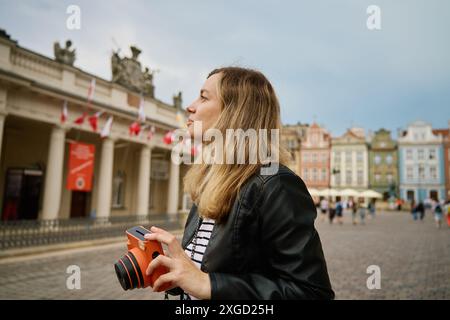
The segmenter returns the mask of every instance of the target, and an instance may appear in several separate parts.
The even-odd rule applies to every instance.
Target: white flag
[[[110,116],[105,124],[105,125],[101,132],[101,138],[104,138],[110,135],[111,131],[112,124],[113,120],[113,116]]]
[[[144,108],[144,100],[141,96],[140,102],[138,114],[138,120],[141,122],[145,122],[146,120],[146,116]]]
[[[63,108],[60,119],[62,124],[66,122],[68,116],[67,101],[65,100],[63,104]]]
[[[93,100],[95,89],[96,84],[96,80],[94,77],[91,81],[91,82],[89,86],[88,93],[88,98],[87,96],[88,102],[91,102]]]
[[[152,139],[154,135],[156,130],[154,126],[155,125],[151,125],[151,126],[148,132],[147,139],[150,140]]]

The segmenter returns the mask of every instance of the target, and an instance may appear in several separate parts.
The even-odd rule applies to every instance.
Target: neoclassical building
[[[369,182],[370,188],[383,194],[383,199],[386,200],[390,197],[396,197],[398,190],[397,142],[392,139],[390,130],[381,129],[376,131],[369,144]]]
[[[330,166],[331,176],[331,187],[338,190],[349,188],[361,191],[368,188],[368,147],[364,131],[362,128],[351,128],[346,131],[343,136],[334,138],[332,139],[331,154],[331,162]]]
[[[398,149],[399,161],[400,197],[410,202],[414,200],[415,202],[422,201],[427,198],[444,199],[446,195],[445,188],[445,176],[443,146],[442,136],[434,133],[430,124],[422,121],[417,121],[410,124],[398,139]]]
[[[4,32],[0,31],[0,206],[3,220],[16,219],[53,219],[77,217],[100,217],[157,214],[163,213],[174,214],[186,208],[186,198],[182,193],[181,178],[187,168],[170,162],[171,146],[164,143],[163,137],[169,131],[181,126],[180,115],[186,116],[181,107],[181,94],[174,96],[174,104],[164,103],[154,97],[153,77],[148,68],[143,71],[138,58],[140,50],[132,46],[132,57],[120,57],[115,53],[112,58],[112,80],[103,79],[73,66],[75,55],[68,42],[65,49],[55,44],[55,60],[22,47]],[[92,176],[87,172],[87,181],[91,181],[92,187],[86,191],[78,191],[68,187],[69,161],[73,155],[69,151],[72,144],[88,146],[77,154],[79,159],[92,157],[92,161],[70,171],[71,175],[87,166],[92,166]],[[147,117],[140,124],[143,132],[131,134],[130,124],[137,120],[141,105]],[[89,118],[98,113],[98,129],[94,130]],[[100,132],[105,130],[110,118],[112,122],[110,133],[101,138]],[[87,113],[86,121],[80,124],[74,122]],[[81,189],[86,186],[85,180],[76,180]],[[67,119],[61,121],[66,109]],[[152,128],[153,136],[148,133],[147,128]],[[95,79],[95,91],[92,85]]]
[[[302,177],[308,187],[320,189],[328,188],[330,185],[330,159],[331,137],[328,131],[314,122],[310,127],[307,128],[305,136],[301,143],[301,153],[300,164]]]

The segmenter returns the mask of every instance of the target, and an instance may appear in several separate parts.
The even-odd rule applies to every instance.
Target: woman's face
[[[191,137],[194,138],[194,122],[202,124],[202,134],[213,125],[220,115],[221,109],[220,103],[217,92],[217,83],[220,79],[221,75],[218,73],[209,77],[204,84],[197,99],[190,104],[187,108],[189,115],[187,122],[188,130]],[[201,133],[199,132],[195,134]]]

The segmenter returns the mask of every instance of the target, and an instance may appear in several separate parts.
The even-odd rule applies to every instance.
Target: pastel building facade
[[[426,198],[443,199],[446,197],[445,182],[444,153],[442,136],[438,135],[434,133],[430,124],[422,121],[417,121],[410,124],[398,139],[398,153],[399,159],[398,164],[400,187],[400,197],[409,202],[417,202],[425,200]]]
[[[322,189],[330,187],[330,163],[331,141],[331,137],[328,131],[324,128],[315,123],[313,123],[306,131],[304,138],[301,142],[301,156],[300,160],[301,164],[301,175],[308,188],[313,188]]]
[[[390,130],[381,129],[376,131],[370,140],[369,147],[369,184],[370,188],[382,194],[384,201],[391,197],[396,197],[398,192],[398,184],[397,145],[396,141],[392,139]]]
[[[362,128],[351,128],[346,131],[343,136],[332,139],[331,152],[331,160],[330,167],[331,175],[330,184],[332,188],[339,190],[350,188],[359,191],[366,190],[369,186],[368,173],[369,169],[368,162],[368,147],[364,131]]]

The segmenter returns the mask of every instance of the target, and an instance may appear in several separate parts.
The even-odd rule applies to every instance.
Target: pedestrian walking
[[[436,228],[440,229],[441,227],[443,216],[443,209],[441,204],[439,201],[435,201],[433,208],[433,212],[436,226]]]
[[[320,221],[325,221],[327,214],[328,214],[329,204],[328,200],[326,198],[322,198],[322,200],[320,202],[320,206],[321,214]]]
[[[356,215],[357,217],[358,203],[356,202],[352,202],[352,209],[351,207],[352,213],[352,224],[355,225],[357,224],[357,219]]]
[[[329,209],[329,223],[332,224],[333,224],[333,222],[336,212],[335,203],[332,201],[331,201]]]
[[[420,221],[424,222],[423,221],[425,216],[425,207],[422,201],[421,200],[417,206],[417,211],[419,215]]]
[[[450,226],[450,199],[448,200],[447,201],[445,207],[445,211],[447,218],[447,223],[449,228]]]
[[[368,208],[371,219],[374,219],[375,217],[376,210],[375,209],[375,200],[371,200],[369,203]]]
[[[416,221],[418,217],[417,205],[413,199],[411,202],[411,213],[414,221]]]
[[[361,225],[365,225],[366,209],[364,202],[363,204],[362,202],[359,206],[358,211],[360,219],[360,221]]]
[[[344,208],[343,203],[340,199],[336,204],[336,209],[335,207],[336,212],[336,216],[338,224],[341,225],[343,224],[343,212]]]

